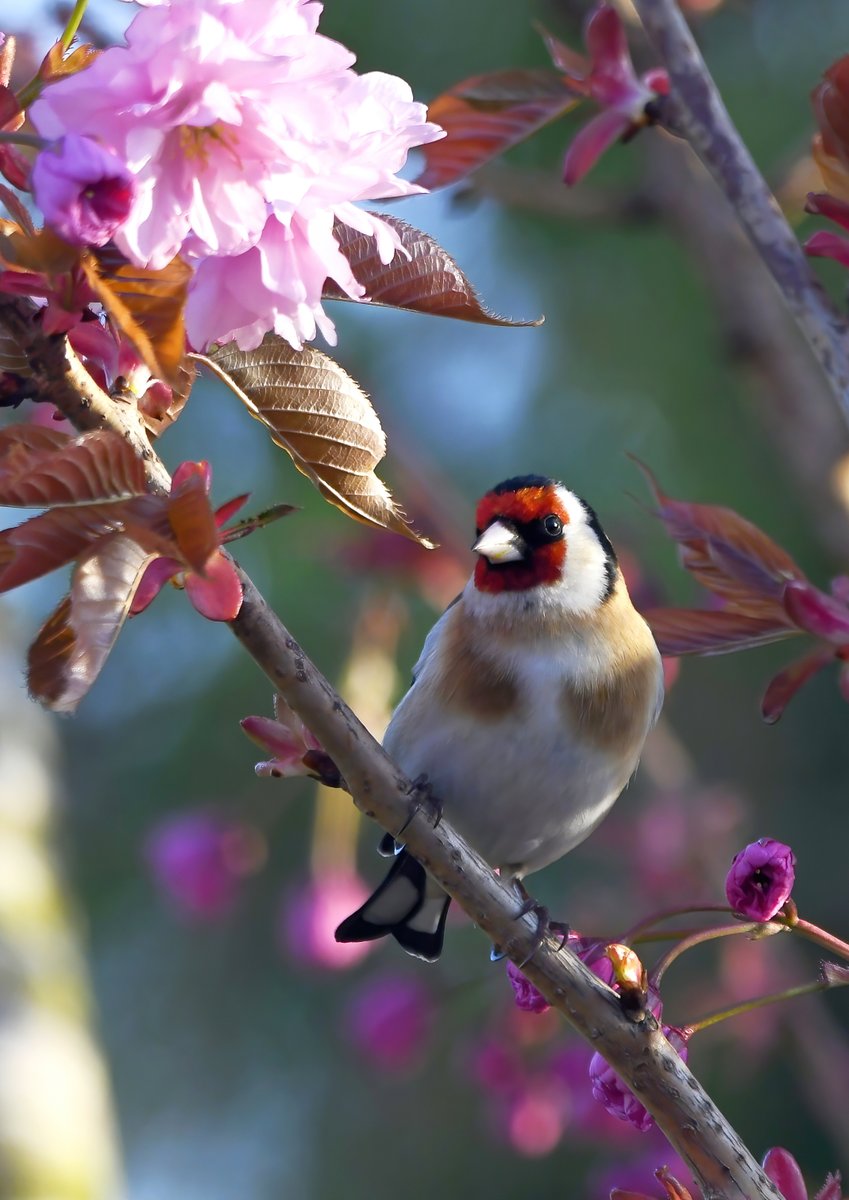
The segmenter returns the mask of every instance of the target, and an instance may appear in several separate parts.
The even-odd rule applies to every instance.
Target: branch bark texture
[[[435,830],[423,812],[409,822],[412,786],[313,664],[242,570],[244,598],[240,614],[231,624],[233,632],[266,676],[323,744],[340,769],[360,810],[394,835],[404,827],[405,844],[468,915],[505,952],[586,1040],[601,1052],[639,1098],[700,1181],[705,1200],[781,1200],[777,1192],[739,1138],[665,1038],[651,1015],[639,1023],[624,1013],[618,998],[551,934],[538,945],[535,916],[516,918],[517,898],[444,819]],[[62,338],[44,338],[25,302],[0,296],[0,322],[12,333],[31,363],[35,379],[48,398],[80,429],[110,428],[136,446],[143,436],[141,451],[152,492],[168,491],[169,474],[142,432],[135,411],[98,390]]]
[[[670,75],[672,90],[664,104],[671,128],[684,135],[721,188],[782,293],[789,308],[814,351],[845,418],[849,424],[849,325],[813,274],[801,248],[730,117],[691,32],[675,0],[633,0],[647,34]]]

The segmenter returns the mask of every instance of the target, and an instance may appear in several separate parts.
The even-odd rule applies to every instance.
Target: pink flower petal
[[[783,595],[783,604],[789,616],[799,627],[834,644],[843,645],[849,642],[849,609],[806,581],[799,580],[787,583]]]
[[[230,520],[232,516],[242,508],[249,498],[250,493],[244,493],[234,498],[220,506],[216,509],[214,514],[216,525],[220,527]]]
[[[183,569],[181,564],[176,560],[166,557],[161,557],[155,559],[145,570],[130,607],[130,616],[137,615],[146,609],[159,593],[165,584],[173,578]]]
[[[826,231],[819,231],[813,235],[804,243],[803,248],[806,254],[813,257],[821,257],[830,258],[849,268],[849,240],[837,234]]]
[[[799,1166],[793,1156],[786,1150],[782,1148],[773,1148],[768,1151],[763,1161],[763,1170],[780,1191],[785,1200],[808,1200],[807,1191]]]
[[[564,161],[563,178],[567,186],[572,186],[581,180],[597,162],[602,153],[612,145],[630,128],[632,123],[629,118],[614,110],[607,110],[594,117],[580,130],[569,147]]]
[[[809,193],[805,205],[805,212],[825,217],[841,225],[844,229],[849,230],[849,204],[826,193]]]
[[[211,486],[211,468],[208,462],[204,461],[198,462],[187,461],[180,464],[175,470],[172,477],[171,494],[173,495],[180,491],[187,481],[201,475],[204,481],[206,491],[208,494]]]
[[[604,4],[595,10],[588,19],[584,34],[585,43],[592,59],[593,67],[593,74],[602,73],[612,80],[617,79],[625,86],[637,82],[623,25],[618,13],[612,5]]]
[[[219,551],[212,555],[207,563],[204,577],[194,572],[186,576],[186,591],[192,604],[200,614],[210,620],[223,621],[233,620],[240,610],[243,596],[241,584],[234,563]]]

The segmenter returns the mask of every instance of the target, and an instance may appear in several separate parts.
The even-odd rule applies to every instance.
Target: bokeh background
[[[609,1119],[589,1098],[586,1049],[553,1017],[517,1013],[502,965],[490,965],[486,940],[463,919],[451,926],[442,962],[425,967],[386,942],[352,958],[335,951],[329,932],[385,866],[373,853],[380,831],[360,824],[344,794],[254,776],[258,753],[238,729],[241,716],[270,712],[270,688],[225,629],[205,623],[174,590],[125,630],[95,690],[72,721],[43,720],[27,702],[20,669],[25,646],[62,586],[49,579],[4,602],[0,774],[0,1194],[12,1197],[249,1200],[540,1195],[603,1198],[612,1184],[651,1186],[651,1169],[671,1159],[662,1141]],[[849,548],[849,436],[758,265],[738,242],[724,203],[681,147],[650,132],[613,153],[571,194],[558,181],[563,148],[587,115],[576,111],[463,189],[404,202],[393,210],[432,234],[452,253],[494,310],[519,318],[547,317],[541,328],[494,329],[337,303],[338,358],[371,394],[391,439],[385,475],[406,507],[446,548],[431,554],[356,526],[325,504],[221,386],[203,383],[159,448],[168,465],[208,457],[217,501],[250,488],[255,510],[281,500],[302,506],[297,514],[239,545],[239,557],[310,655],[378,732],[404,686],[426,630],[467,573],[474,499],[501,477],[549,472],[591,500],[626,561],[634,591],[645,604],[700,602],[651,508],[631,452],[650,464],[673,496],[730,505],[766,529],[821,586],[846,567]],[[799,855],[797,903],[809,919],[847,935],[847,709],[828,670],[806,687],[775,728],[762,724],[757,707],[766,682],[794,647],[683,662],[639,776],[591,842],[532,882],[539,897],[581,932],[614,935],[655,908],[720,899],[731,854],[762,834],[790,843]],[[840,992],[724,1024],[694,1040],[689,1061],[755,1153],[785,1144],[818,1186],[828,1169],[849,1168],[849,1000]],[[694,0],[689,7],[707,58],[733,116],[801,234],[803,192],[818,185],[806,158],[813,126],[808,96],[826,66],[849,47],[849,12],[843,0]],[[321,28],[356,50],[361,70],[385,70],[406,77],[421,100],[479,71],[547,62],[534,17],[577,46],[582,5],[328,0]],[[667,976],[666,1018],[681,1024],[730,1001],[815,977],[818,953],[783,937],[756,944],[734,939],[684,958]],[[30,35],[42,54],[53,30],[51,9],[2,1],[0,28]],[[91,0],[91,27],[116,35],[132,14],[119,0]],[[828,263],[821,274],[839,298],[844,278]]]

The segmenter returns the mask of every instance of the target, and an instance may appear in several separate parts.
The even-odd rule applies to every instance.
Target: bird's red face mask
[[[554,485],[522,487],[511,491],[487,493],[479,503],[476,514],[478,536],[473,548],[479,556],[475,569],[475,586],[479,591],[493,593],[522,590],[558,582],[562,577],[566,556],[565,532],[569,517]]]

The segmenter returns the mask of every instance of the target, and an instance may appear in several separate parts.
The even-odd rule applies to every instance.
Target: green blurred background
[[[546,1076],[545,1063],[577,1043],[558,1025],[516,1024],[503,967],[489,964],[486,940],[465,922],[451,928],[443,961],[429,968],[383,943],[351,970],[319,965],[281,945],[280,914],[317,864],[319,882],[348,836],[341,794],[323,802],[325,849],[315,843],[313,784],[254,778],[255,751],[237,727],[242,715],[271,712],[269,687],[226,630],[204,622],[171,590],[123,633],[97,686],[74,720],[56,724],[61,741],[59,847],[94,993],[94,1031],[106,1057],[120,1136],[126,1194],[134,1200],[250,1200],[543,1195],[594,1198],[636,1158],[668,1159],[660,1144],[615,1129],[587,1136],[579,1084]],[[471,529],[474,499],[499,478],[522,472],[552,473],[588,499],[634,564],[639,593],[673,603],[695,603],[696,591],[647,505],[646,487],[626,451],[648,462],[673,496],[730,505],[773,535],[821,585],[848,565],[849,515],[829,477],[849,445],[815,379],[792,412],[772,399],[751,346],[728,337],[725,315],[692,248],[702,236],[690,218],[688,249],[670,209],[676,153],[658,159],[653,133],[609,154],[574,195],[556,194],[563,148],[588,115],[581,109],[509,156],[510,175],[495,173],[471,193],[416,198],[392,210],[439,238],[496,311],[520,318],[547,317],[542,328],[490,328],[337,304],[338,358],[371,394],[390,437],[385,476],[425,529],[442,504],[462,540]],[[806,917],[847,934],[847,710],[829,670],[805,688],[776,728],[762,724],[757,705],[768,677],[797,650],[794,645],[683,664],[645,768],[592,841],[532,882],[541,899],[581,931],[614,933],[662,903],[720,899],[731,853],[761,834],[791,843],[799,857],[797,902]],[[376,538],[327,506],[222,388],[203,383],[159,448],[169,467],[187,458],[212,461],[216,501],[250,488],[254,509],[287,500],[302,511],[239,546],[239,558],[324,673],[338,682],[354,649],[363,654],[362,616],[395,605],[399,690],[435,615],[415,575],[432,569],[404,555],[407,571],[369,570]],[[849,1161],[849,1006],[841,993],[696,1038],[689,1061],[755,1153],[785,1144],[815,1181]],[[843,0],[729,2],[697,19],[700,41],[733,116],[774,187],[786,182],[805,154],[813,127],[808,95],[824,68],[849,46],[849,10]],[[401,74],[423,101],[471,73],[546,62],[534,17],[578,45],[580,5],[328,0],[321,28],[356,51],[360,68]],[[143,848],[165,818],[207,808],[250,826],[258,859],[230,912],[216,920],[190,920],[153,884]],[[818,955],[781,940],[695,954],[670,972],[666,1014],[681,1023],[737,995],[815,976]],[[351,1027],[351,1007],[362,987],[397,977],[425,990],[420,1053],[388,1068]],[[513,1046],[539,1085],[525,1121],[555,1122],[549,1141],[523,1138],[508,1096],[478,1065],[481,1037]],[[8,602],[21,643],[47,612],[62,583],[53,579]],[[371,882],[383,868],[372,852],[379,830],[367,827],[360,838],[360,871]],[[91,19],[112,30],[128,19],[124,5],[92,2]],[[520,179],[521,210],[497,198]],[[0,3],[3,28],[31,18]],[[723,199],[707,190],[707,209],[724,221]],[[844,283],[836,267],[822,274],[838,296]],[[49,35],[30,26],[43,50]]]

